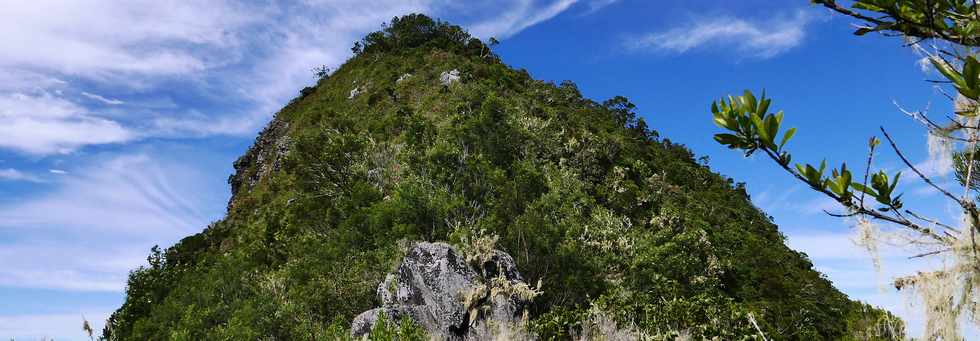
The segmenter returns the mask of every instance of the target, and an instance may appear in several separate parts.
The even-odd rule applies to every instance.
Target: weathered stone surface
[[[452,69],[454,70],[444,72],[440,74],[440,83],[444,86],[448,86],[460,80],[460,72],[456,69]]]
[[[522,284],[523,280],[510,256],[500,251],[495,251],[488,261],[477,268],[469,266],[463,256],[447,243],[417,243],[410,249],[397,269],[386,277],[378,288],[378,294],[383,306],[357,315],[352,324],[352,335],[356,338],[368,334],[377,321],[379,314],[383,312],[391,322],[405,317],[410,318],[435,337],[456,340],[478,340],[490,338],[495,326],[512,326],[519,323],[527,302],[517,295],[491,290],[493,280],[504,281],[512,285]]]
[[[352,89],[349,94],[348,99],[353,99],[364,91],[361,87],[356,87]]]
[[[231,186],[232,196],[228,204],[229,210],[239,192],[248,192],[258,181],[281,168],[281,164],[291,145],[291,140],[287,133],[290,123],[279,119],[273,119],[258,135],[254,144],[247,152],[234,162],[235,173],[228,178],[228,182]]]

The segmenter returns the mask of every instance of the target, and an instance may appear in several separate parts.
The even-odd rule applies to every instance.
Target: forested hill
[[[885,312],[851,300],[815,270],[807,257],[784,246],[784,237],[766,215],[751,204],[743,187],[697,163],[692,152],[649,129],[672,113],[654,112],[646,124],[626,98],[617,97],[601,103],[584,98],[571,81],[557,85],[533,79],[526,71],[509,68],[484,44],[457,27],[414,14],[399,18],[354,45],[354,57],[333,72],[321,72],[321,79],[282,109],[235,165],[236,173],[228,179],[233,193],[226,217],[163,251],[153,249],[148,266],[131,272],[123,306],[111,316],[103,335],[109,340],[330,340],[348,337],[353,317],[379,304],[376,288],[398,264],[413,241],[445,241],[467,254],[494,247],[511,255],[524,279],[541,291],[527,310],[526,333],[541,339],[566,339],[598,324],[657,339],[673,339],[677,334],[728,340],[765,336],[772,340],[888,339],[889,330],[901,334],[901,323]],[[380,340],[412,329],[408,322],[395,330],[375,335]]]

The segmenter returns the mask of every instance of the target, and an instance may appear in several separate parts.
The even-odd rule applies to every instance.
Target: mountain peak
[[[525,71],[508,68],[483,43],[456,27],[418,14],[398,18],[354,45],[355,56],[283,108],[235,165],[236,173],[229,180],[234,194],[226,217],[161,253],[152,253],[150,265],[132,272],[124,305],[112,315],[104,334],[111,339],[154,339],[166,334],[179,339],[348,339],[351,322],[358,314],[380,305],[376,290],[416,242],[444,242],[453,245],[469,261],[496,249],[507,253],[527,283],[539,283],[540,294],[526,307],[525,331],[542,339],[567,339],[602,321],[612,321],[621,334],[657,338],[690,337],[730,339],[763,334],[776,339],[865,339],[884,324],[902,323],[888,313],[850,300],[813,268],[807,257],[786,247],[781,232],[732,181],[695,162],[692,152],[652,131],[629,101],[621,96],[601,103],[585,98],[571,81],[555,84],[534,79]]]

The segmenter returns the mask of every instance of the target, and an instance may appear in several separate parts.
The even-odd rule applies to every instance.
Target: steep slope
[[[378,305],[375,288],[401,259],[408,241],[446,241],[471,254],[494,247],[511,254],[528,283],[542,283],[529,311],[529,329],[541,338],[567,338],[599,315],[635,332],[667,338],[677,333],[728,339],[759,334],[749,318],[771,339],[872,339],[867,332],[886,332],[880,322],[893,319],[889,314],[848,299],[812,268],[806,256],[788,249],[776,226],[747,199],[744,189],[696,162],[691,152],[648,129],[624,97],[599,103],[583,98],[573,83],[552,84],[532,79],[526,71],[508,68],[483,44],[457,28],[417,14],[396,19],[382,31],[373,33],[354,46],[355,57],[283,108],[235,165],[236,173],[229,180],[233,193],[226,218],[164,251],[153,250],[148,266],[131,272],[125,304],[112,315],[104,333],[111,340],[330,339],[346,336],[353,316]]]

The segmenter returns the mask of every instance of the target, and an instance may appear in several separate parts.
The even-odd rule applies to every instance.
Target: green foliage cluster
[[[394,19],[383,31],[371,34],[359,45],[358,54],[303,96],[285,107],[236,166],[238,173],[230,179],[235,190],[226,218],[164,251],[154,250],[149,265],[131,272],[125,304],[111,316],[103,336],[113,340],[333,339],[344,335],[353,316],[378,304],[374,289],[400,260],[407,240],[448,241],[465,249],[464,241],[487,235],[497,236],[497,247],[511,254],[528,283],[541,281],[543,292],[530,307],[530,329],[544,339],[568,339],[590,307],[599,306],[621,322],[651,336],[685,332],[698,338],[753,339],[760,335],[746,317],[752,313],[766,337],[791,340],[848,339],[890,314],[848,299],[815,270],[806,255],[790,250],[770,218],[751,204],[743,187],[699,164],[688,149],[658,136],[634,113],[636,107],[620,96],[600,104],[585,98],[570,81],[558,85],[533,79],[525,70],[514,70],[472,48],[477,44],[459,28],[416,15]],[[461,80],[444,86],[439,77],[448,70],[459,70]],[[401,326],[403,335],[413,334],[411,326]]]
[[[811,0],[812,3],[819,4],[838,12],[865,21],[855,32],[856,36],[874,32],[896,33],[919,39],[938,39],[970,46],[977,46],[980,42],[980,25],[977,20],[978,2],[967,0],[860,0],[850,1],[850,9],[839,4],[836,0]]]
[[[853,175],[843,162],[839,168],[834,168],[829,175],[825,175],[826,162],[822,160],[819,166],[797,163],[791,168],[792,155],[784,147],[796,133],[796,128],[790,128],[780,134],[783,112],[772,113],[768,111],[771,101],[763,95],[758,101],[752,92],[746,90],[742,96],[729,96],[712,103],[711,109],[715,124],[731,133],[715,133],[714,140],[732,149],[742,150],[747,156],[760,150],[791,174],[814,189],[827,195],[848,208],[857,211],[864,211],[864,194],[876,200],[881,206],[876,210],[883,212],[894,211],[902,208],[901,194],[896,195],[895,190],[901,175],[900,171],[892,177],[882,170],[869,175],[870,184],[866,178],[863,182],[852,181]],[[869,148],[875,149],[881,141],[873,137],[869,142]],[[856,200],[855,193],[861,193],[860,199]]]
[[[496,62],[497,58],[482,41],[472,36],[459,26],[451,25],[421,14],[411,14],[393,18],[390,24],[385,24],[382,30],[370,33],[352,47],[352,52],[357,56],[364,54],[384,53],[392,51],[416,48],[435,48],[456,54],[470,56],[489,57]],[[495,38],[489,38],[492,45],[497,42]]]

